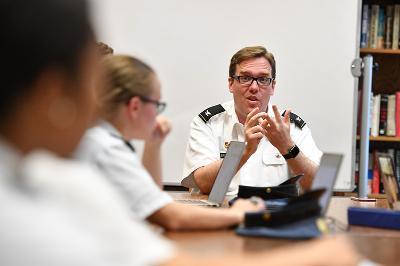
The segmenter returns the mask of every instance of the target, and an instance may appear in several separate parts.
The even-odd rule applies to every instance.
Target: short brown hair
[[[268,52],[266,48],[262,46],[254,46],[250,47],[245,47],[241,49],[233,55],[230,62],[229,71],[229,76],[232,77],[235,75],[236,71],[236,66],[242,62],[248,59],[262,57],[266,58],[271,65],[272,69],[272,78],[275,79],[276,75],[276,63],[274,57],[272,53]]]
[[[153,93],[154,87],[154,80],[155,74],[152,68],[142,61],[134,57],[125,55],[108,55],[104,57],[103,61],[106,77],[106,85],[103,92],[100,95],[100,104],[103,115],[109,118],[114,115],[120,105],[125,103],[135,96],[141,96],[148,97]]]

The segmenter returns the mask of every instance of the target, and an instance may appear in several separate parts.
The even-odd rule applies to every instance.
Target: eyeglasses
[[[257,82],[258,86],[263,87],[269,86],[272,82],[275,79],[268,77],[256,77],[258,78],[247,76],[233,76],[231,77],[235,79],[241,84],[247,86],[251,86],[254,80]]]
[[[163,112],[165,109],[167,104],[165,103],[167,102],[162,102],[155,100],[149,98],[144,96],[138,95],[132,95],[127,102],[128,103],[134,97],[139,97],[143,102],[150,103],[155,105],[159,114]]]
[[[165,109],[167,104],[165,103],[167,102],[162,102],[148,98],[144,96],[137,96],[144,102],[150,103],[156,105],[157,111],[158,113],[162,113]]]

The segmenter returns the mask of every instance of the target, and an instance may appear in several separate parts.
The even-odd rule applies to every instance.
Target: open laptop
[[[319,200],[319,204],[321,208],[321,214],[325,215],[331,199],[333,192],[334,185],[336,181],[341,164],[342,163],[343,155],[339,154],[326,153],[322,156],[319,168],[317,172],[314,177],[311,189],[312,190],[323,188],[326,190]]]
[[[176,202],[184,203],[201,206],[220,207],[222,204],[232,179],[236,173],[236,171],[243,153],[245,146],[244,142],[235,141],[231,141],[227,151],[217,175],[211,191],[207,200],[183,199],[175,199]]]
[[[324,188],[325,190],[324,194],[320,197],[319,202],[320,207],[321,205],[321,214],[325,214],[329,204],[333,191],[334,185],[336,181],[338,174],[342,161],[343,156],[340,154],[324,153],[321,159],[319,167],[314,177],[310,190],[314,190]],[[288,201],[278,200],[268,200],[266,208],[271,211],[278,211],[286,205]]]

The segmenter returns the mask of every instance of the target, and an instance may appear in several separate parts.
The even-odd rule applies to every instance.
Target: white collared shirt
[[[193,177],[193,172],[199,168],[221,159],[221,154],[226,153],[227,146],[231,140],[245,141],[244,126],[239,122],[235,111],[234,102],[230,101],[222,104],[224,111],[211,117],[206,124],[198,115],[192,120],[184,163],[183,172],[183,179],[192,180],[190,184],[197,189]],[[228,190],[228,195],[236,194],[239,184],[251,186],[273,186],[278,185],[286,180],[291,176],[286,161],[277,149],[264,137],[260,142],[256,151],[242,167],[232,180]],[[305,155],[307,157],[317,164],[319,164],[322,153],[317,147],[312,137],[310,130],[306,124],[302,129],[291,123],[290,130],[291,137],[296,144]],[[275,117],[272,108],[272,104],[268,104],[268,113],[270,117]]]
[[[152,232],[148,226],[142,222],[133,218],[126,204],[100,174],[90,167],[72,160],[62,159],[42,150],[23,156],[5,142],[0,140],[0,265],[16,266],[29,265],[35,266],[70,265],[88,265],[92,266],[113,265],[152,265],[163,261],[171,256],[173,251],[169,242]]]
[[[110,123],[103,121],[96,126],[88,130],[83,139],[76,153],[77,158],[95,165],[109,180],[120,192],[127,200],[130,208],[138,218],[144,219],[173,201],[169,195],[158,187],[148,172],[143,166],[137,155],[126,143],[120,134]]]

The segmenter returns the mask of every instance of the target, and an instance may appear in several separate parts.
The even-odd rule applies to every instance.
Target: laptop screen
[[[209,196],[208,201],[215,203],[221,204],[223,201],[232,179],[235,174],[244,150],[245,144],[244,142],[235,141],[231,141],[216,178]]]
[[[321,207],[321,213],[324,215],[327,209],[333,192],[333,188],[339,171],[343,156],[339,154],[334,154],[324,153],[321,159],[320,165],[318,170],[314,177],[312,185],[311,190],[322,188],[325,188],[326,190],[319,200],[319,203]]]

